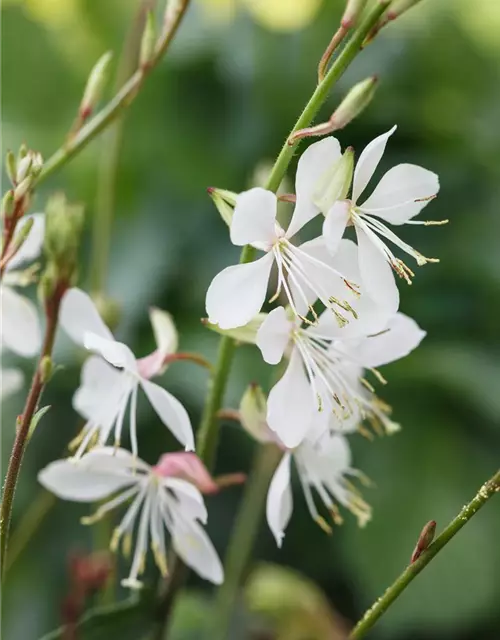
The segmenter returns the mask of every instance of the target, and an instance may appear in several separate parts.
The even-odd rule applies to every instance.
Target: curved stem
[[[42,374],[42,363],[45,358],[51,358],[58,322],[60,304],[64,290],[56,290],[52,298],[46,304],[46,323],[45,334],[41,354],[32,381],[23,412],[16,430],[14,443],[9,461],[4,484],[0,514],[0,575],[3,579],[3,570],[5,565],[8,539],[14,496],[24,454],[28,440],[30,426],[34,415],[37,410],[41,396],[45,386]]]
[[[159,41],[153,58],[147,66],[139,69],[134,73],[110,102],[99,112],[64,146],[59,149],[46,161],[40,174],[32,186],[38,185],[53,173],[67,163],[72,157],[78,153],[103,130],[127,107],[131,104],[136,97],[146,77],[159,62],[171,43],[191,0],[175,0],[175,8],[169,16],[169,20]]]
[[[229,545],[224,559],[225,575],[224,582],[218,590],[215,606],[215,613],[214,626],[211,637],[215,640],[222,640],[228,636],[232,612],[239,593],[240,584],[247,568],[264,511],[268,486],[282,454],[279,448],[272,444],[259,446],[250,475],[247,481],[245,490],[231,534]]]
[[[500,470],[481,487],[474,498],[468,503],[435,540],[422,554],[418,559],[407,567],[399,577],[367,611],[363,617],[357,624],[349,636],[349,640],[357,640],[364,637],[391,605],[403,592],[406,588],[437,554],[461,529],[496,492],[500,492]]]
[[[225,335],[220,341],[219,352],[214,374],[209,391],[206,397],[200,428],[198,434],[197,453],[210,470],[213,465],[219,435],[219,428],[217,414],[221,407],[235,351],[235,341]],[[353,34],[351,38],[322,81],[316,88],[292,130],[293,133],[308,126],[316,115],[334,84],[338,80],[361,49],[364,40],[386,8],[386,4],[377,2]],[[166,640],[168,622],[175,598],[184,580],[177,579],[176,572],[182,573],[184,578],[187,574],[186,568],[180,561],[175,563],[170,579],[171,589],[161,595],[159,609],[164,615],[163,621],[159,623],[157,637]],[[295,151],[297,145],[289,146],[287,138],[277,158],[266,185],[267,189],[276,192],[281,183]],[[254,260],[256,249],[247,244],[241,252],[240,263],[246,263]],[[168,602],[168,607],[162,605],[162,602]]]

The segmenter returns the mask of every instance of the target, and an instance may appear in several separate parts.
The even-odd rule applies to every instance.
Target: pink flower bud
[[[155,472],[164,477],[176,477],[187,481],[193,484],[199,489],[201,493],[210,494],[218,492],[219,487],[214,480],[203,463],[196,454],[189,452],[178,452],[165,454],[161,456],[155,468]]]

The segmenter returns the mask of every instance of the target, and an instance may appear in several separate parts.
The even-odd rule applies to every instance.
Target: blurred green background
[[[365,495],[375,510],[369,527],[360,531],[351,517],[328,538],[309,518],[298,489],[294,514],[281,552],[264,525],[253,558],[289,565],[317,583],[340,616],[354,622],[406,565],[422,525],[434,518],[442,528],[498,466],[500,443],[500,250],[500,119],[500,4],[494,1],[428,0],[385,31],[344,76],[321,114],[327,118],[338,100],[354,82],[376,72],[382,80],[374,103],[359,119],[339,134],[342,145],[352,144],[358,153],[367,142],[396,123],[400,128],[389,144],[384,169],[400,161],[418,163],[440,174],[440,197],[425,210],[425,218],[450,218],[448,227],[404,229],[403,236],[426,255],[440,257],[442,263],[419,269],[411,290],[402,283],[402,310],[414,317],[429,334],[420,349],[406,359],[383,369],[389,384],[381,392],[404,429],[396,436],[371,442],[353,437],[354,463],[375,482]],[[342,1],[199,0],[193,5],[176,43],[127,114],[119,161],[108,293],[122,305],[123,317],[117,334],[142,355],[154,348],[146,309],[153,304],[172,312],[181,334],[181,348],[214,358],[218,339],[200,326],[206,288],[217,271],[236,260],[239,251],[228,242],[227,230],[205,193],[208,185],[239,191],[249,185],[260,161],[272,161],[315,84],[316,64],[339,19]],[[138,0],[24,0],[3,2],[2,49],[3,148],[17,148],[23,140],[47,157],[62,143],[73,119],[90,68],[103,52],[112,48],[117,59],[137,12]],[[500,503],[493,499],[405,592],[369,637],[391,640],[495,640],[500,638]],[[91,549],[91,532],[77,523],[86,506],[58,503],[11,568],[2,606],[5,640],[34,640],[59,624],[61,603],[68,589],[67,558],[70,551]],[[39,496],[36,473],[59,455],[79,424],[70,404],[81,362],[61,338],[58,358],[66,367],[54,377],[44,400],[53,407],[40,425],[28,449],[15,504],[14,529]],[[97,194],[100,162],[110,138],[101,137],[38,191],[32,210],[42,209],[50,192],[63,188],[70,199],[85,202],[90,223],[98,215]],[[185,403],[196,426],[207,383],[206,372],[187,362],[171,367],[162,381]],[[224,424],[217,472],[249,470],[254,446],[235,425]],[[268,382],[269,374],[256,349],[239,349],[226,402],[234,408],[249,381]],[[209,533],[222,554],[241,492],[235,487],[209,501]],[[141,419],[142,457],[151,462],[174,444],[144,404]],[[203,600],[182,602],[189,629],[181,620],[176,638],[203,638]],[[13,438],[14,417],[22,408],[22,392],[3,406],[2,463],[6,462]],[[231,637],[276,637],[273,633],[249,636],[244,612]],[[83,252],[82,285],[89,276],[90,243]],[[193,578],[190,587],[209,597],[208,586]],[[129,629],[111,637],[134,640],[143,636]],[[20,363],[29,378],[32,363]]]

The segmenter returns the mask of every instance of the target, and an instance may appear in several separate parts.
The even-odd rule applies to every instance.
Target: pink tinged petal
[[[231,224],[230,233],[231,240],[233,244],[241,246],[248,244],[264,242],[268,246],[273,244],[276,238],[275,225],[277,210],[277,199],[275,194],[262,188],[253,188],[238,195]]]
[[[294,325],[287,317],[286,310],[282,307],[277,307],[269,313],[257,333],[256,344],[261,351],[263,359],[269,364],[274,365],[280,362],[287,346],[290,340],[290,335]]]
[[[394,224],[403,224],[418,214],[439,191],[439,177],[434,173],[417,165],[407,164],[400,164],[389,170],[382,178],[372,194],[363,204],[361,209]]]
[[[296,234],[303,226],[317,215],[320,211],[319,207],[314,203],[315,193],[321,179],[331,166],[340,160],[342,154],[338,140],[333,137],[328,137],[309,146],[299,159],[296,176],[296,203],[294,212],[286,234],[288,239]]]
[[[368,184],[374,173],[384,153],[388,138],[396,131],[396,124],[392,129],[371,141],[362,152],[357,163],[354,174],[353,187],[353,202],[357,203],[358,199]]]
[[[269,427],[275,432],[283,444],[288,448],[295,448],[303,440],[311,426],[315,411],[313,394],[298,351],[294,349],[290,362],[284,375],[272,389],[268,398],[268,414],[267,419]]]
[[[160,351],[156,351],[136,361],[138,374],[143,378],[150,379],[159,375],[165,371],[166,367],[164,364],[165,358],[165,354]]]
[[[122,368],[129,372],[133,373],[137,373],[137,366],[135,357],[130,349],[124,344],[111,339],[103,338],[96,334],[88,331],[84,336],[83,343],[86,349],[102,356],[109,363],[116,367]]]
[[[395,313],[399,306],[399,293],[391,267],[383,254],[373,243],[364,231],[357,228],[356,231],[358,243],[359,268],[363,287],[371,298],[380,306],[384,307],[389,313]]]
[[[156,473],[164,477],[175,477],[183,479],[191,483],[197,487],[201,493],[209,494],[218,492],[219,488],[208,471],[206,467],[196,454],[189,452],[177,452],[162,455],[154,469]]]
[[[84,345],[85,335],[88,333],[92,333],[106,340],[113,341],[114,339],[112,334],[101,318],[96,307],[88,294],[77,288],[72,288],[67,291],[64,296],[62,301],[60,315],[60,322],[63,329],[74,342],[82,346]]]
[[[208,536],[202,527],[195,521],[186,522],[175,520],[172,528],[171,526],[172,542],[175,550],[185,563],[201,577],[217,585],[222,583],[224,579],[224,573],[222,565],[218,555]]]
[[[4,400],[15,393],[22,388],[24,380],[23,373],[17,369],[0,369],[0,400]]]
[[[327,213],[323,226],[323,235],[327,248],[333,256],[337,251],[341,240],[345,231],[349,218],[350,204],[346,201],[337,201]]]
[[[1,304],[1,343],[22,357],[32,357],[40,351],[42,338],[38,313],[34,304],[28,299],[20,295],[9,287],[4,286],[0,288]]]
[[[284,532],[290,520],[293,510],[293,499],[291,487],[291,453],[286,453],[279,464],[271,481],[267,497],[266,511],[267,521],[270,528],[276,540],[277,546],[281,548],[284,536]]]
[[[378,367],[397,360],[406,356],[414,350],[420,343],[426,334],[413,319],[401,313],[397,313],[390,321],[385,331],[377,335],[366,338],[355,347],[352,348],[352,352],[356,359],[366,367]]]
[[[210,323],[219,325],[220,329],[231,329],[246,325],[259,313],[265,300],[266,296],[270,273],[274,260],[273,254],[269,253],[258,260],[248,263],[231,266],[225,269],[215,277],[209,287],[206,297],[206,308]]]
[[[175,506],[170,505],[173,510],[180,513],[183,518],[191,520],[196,519],[205,524],[208,516],[203,497],[198,489],[191,483],[179,478],[168,477],[162,479],[162,486],[169,490],[175,494],[176,502]]]
[[[147,380],[141,379],[141,385],[155,411],[162,422],[173,434],[182,445],[188,450],[194,450],[194,438],[191,423],[187,411],[180,402],[174,396],[158,385]]]
[[[39,473],[38,480],[44,487],[62,499],[80,502],[88,502],[105,498],[111,495],[120,489],[133,484],[137,481],[132,475],[116,474],[112,471],[108,472],[104,469],[97,470],[78,462],[67,460],[59,460],[50,464]]]
[[[8,271],[14,270],[22,264],[27,262],[31,262],[37,258],[41,252],[43,243],[45,228],[45,217],[43,213],[39,213],[24,217],[17,223],[14,235],[14,241],[23,227],[29,219],[33,219],[33,225],[27,237],[19,250],[9,262],[7,268]]]

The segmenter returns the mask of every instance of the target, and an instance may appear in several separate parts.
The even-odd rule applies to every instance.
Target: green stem
[[[228,635],[234,605],[237,599],[241,582],[248,565],[265,507],[268,486],[282,454],[278,447],[272,444],[259,446],[255,457],[254,464],[246,485],[245,492],[237,516],[236,520],[231,532],[231,536],[224,563],[225,571],[225,579],[218,591],[215,606],[215,617],[213,631],[211,637],[215,640],[224,640]]]
[[[210,469],[213,465],[219,434],[219,427],[216,415],[221,407],[235,351],[235,341],[228,337],[222,337],[220,341],[219,353],[211,386],[207,394],[198,436],[197,453]],[[292,130],[291,134],[310,125],[334,84],[341,76],[360,50],[366,37],[387,7],[387,2],[380,1],[375,4],[358,27],[347,44],[333,64],[322,82],[318,85]],[[274,165],[266,186],[268,190],[277,191],[290,163],[297,145],[290,146],[287,138]],[[173,605],[177,594],[183,581],[172,575],[170,579],[171,587],[167,596],[160,596],[159,610],[164,612],[163,622],[159,625],[157,637],[164,640],[168,636],[165,632]],[[240,258],[240,263],[247,263],[254,259],[256,250],[248,244],[243,248]],[[182,573],[185,579],[187,572],[182,562],[176,562],[173,572]],[[163,598],[163,602],[168,602],[168,607],[161,604]]]
[[[364,637],[391,605],[414,579],[440,551],[484,505],[495,493],[500,492],[500,470],[481,487],[474,498],[468,503],[418,559],[407,567],[398,578],[372,606],[367,611],[363,617],[357,624],[349,636],[350,640],[357,640]]]
[[[121,114],[123,110],[131,104],[136,97],[146,77],[159,62],[168,48],[174,37],[191,0],[182,0],[178,5],[175,12],[160,39],[154,55],[148,66],[137,70],[123,86],[111,101],[98,113],[66,144],[58,150],[46,161],[40,174],[34,182],[33,187],[39,184],[64,165]]]

